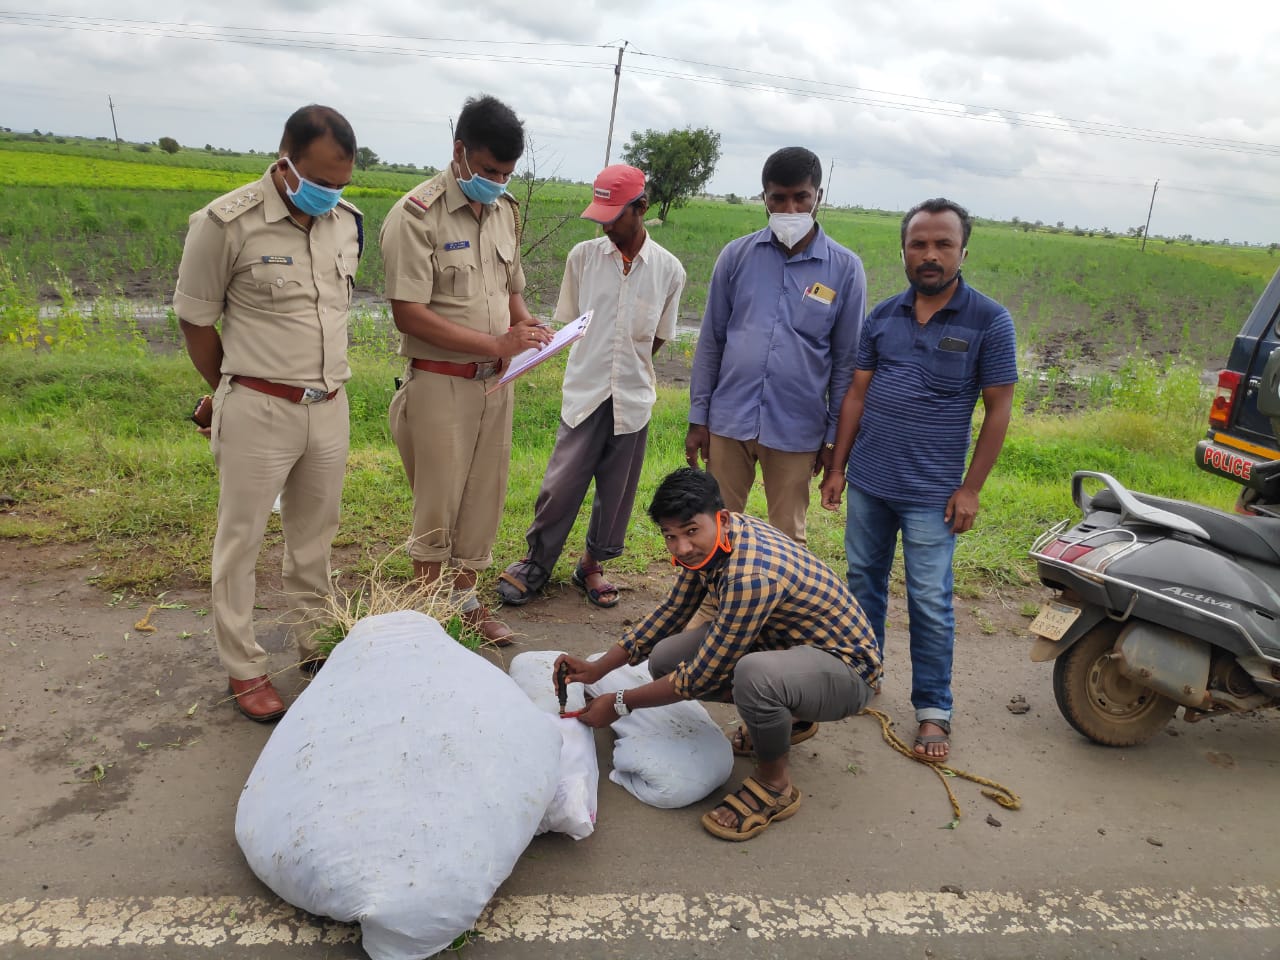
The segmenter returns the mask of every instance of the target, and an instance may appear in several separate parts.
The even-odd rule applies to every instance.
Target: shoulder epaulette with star
[[[445,194],[445,183],[442,173],[423,183],[406,197],[403,203],[403,208],[418,218],[422,218],[434,202]]]
[[[261,204],[265,198],[261,182],[256,182],[226,194],[211,203],[208,208],[209,216],[216,221],[224,224],[229,223],[247,211]]]

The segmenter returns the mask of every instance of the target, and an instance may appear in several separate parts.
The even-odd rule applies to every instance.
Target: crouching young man
[[[789,747],[815,734],[818,722],[835,721],[859,712],[870,699],[881,668],[872,633],[846,582],[813,554],[761,520],[726,510],[715,478],[699,469],[682,468],[664,478],[647,511],[660,529],[678,574],[668,598],[595,662],[562,655],[570,681],[592,684],[621,665],[648,660],[653,682],[590,702],[579,720],[591,727],[604,727],[635,710],[692,699],[734,703],[743,722],[733,740],[735,753],[757,757],[756,772],[701,820],[706,831],[730,841],[746,840],[797,812],[803,795],[790,779]],[[716,619],[689,629],[689,622],[708,594],[716,601]]]

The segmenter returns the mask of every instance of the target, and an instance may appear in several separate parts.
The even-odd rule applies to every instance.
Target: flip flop
[[[504,604],[514,606],[524,605],[534,599],[550,579],[550,573],[530,558],[526,558],[511,565],[499,575],[495,590]]]
[[[607,609],[617,605],[620,598],[618,588],[606,580],[600,588],[592,588],[588,586],[586,581],[589,576],[603,573],[602,566],[598,563],[589,568],[585,568],[579,563],[574,569],[571,579],[573,584],[584,591],[589,602],[598,607]],[[613,593],[613,600],[600,600],[602,595]]]
[[[717,808],[722,807],[729,809],[738,820],[734,827],[725,827],[712,818],[714,810],[703,815],[701,821],[705,830],[718,838],[734,842],[749,840],[764,830],[773,822],[787,819],[798,812],[802,797],[801,793],[793,784],[787,793],[777,793],[753,777],[747,777],[739,790],[727,795]],[[760,809],[753,809],[746,800],[753,796]]]
[[[755,752],[748,732],[745,725],[739,725],[734,736],[730,738],[734,754],[738,756],[754,756]],[[814,736],[819,728],[819,722],[799,721],[793,723],[790,743],[794,746]]]
[[[933,764],[945,763],[949,759],[951,726],[950,721],[935,719],[920,721],[921,725],[928,722],[944,730],[944,734],[923,734],[917,733],[913,743],[913,753],[917,760]],[[945,744],[948,750],[941,756],[933,756],[915,751],[915,746],[921,746],[926,748],[931,744]]]

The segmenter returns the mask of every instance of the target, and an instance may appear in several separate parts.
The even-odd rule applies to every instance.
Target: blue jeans
[[[847,484],[847,512],[845,547],[848,564],[847,582],[873,630],[882,659],[889,578],[899,532],[901,532],[907,592],[912,670],[911,698],[917,721],[950,720],[952,707],[951,681],[954,643],[953,562],[955,538],[944,518],[944,507],[882,500]]]

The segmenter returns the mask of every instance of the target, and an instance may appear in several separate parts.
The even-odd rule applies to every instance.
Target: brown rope
[[[893,721],[887,714],[868,708],[861,711],[874,717],[879,721],[884,741],[897,752],[932,769],[942,783],[950,801],[954,816],[951,826],[955,826],[961,818],[961,809],[957,798],[948,781],[952,778],[960,778],[991,789],[982,789],[981,793],[1007,810],[1020,810],[1021,800],[1012,790],[993,780],[939,763],[930,761],[918,754],[892,731]]]

